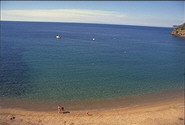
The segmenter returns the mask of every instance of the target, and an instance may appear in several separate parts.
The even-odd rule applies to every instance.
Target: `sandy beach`
[[[42,1],[2,0],[1,4],[0,35],[0,125],[185,125],[185,61],[184,57],[185,49],[185,1],[116,1],[62,1],[58,0],[50,1]]]
[[[158,95],[153,98],[154,101],[149,101],[149,96],[145,100],[147,101],[141,103],[137,103],[137,105],[123,106],[118,106],[114,107],[114,103],[112,108],[108,107],[107,108],[83,109],[74,110],[66,108],[64,113],[57,113],[57,110],[40,111],[27,109],[15,108],[1,107],[0,116],[0,124],[3,125],[184,125],[184,97],[181,91],[181,95],[171,93],[171,95],[177,95],[172,98],[167,97],[164,93],[162,97]]]

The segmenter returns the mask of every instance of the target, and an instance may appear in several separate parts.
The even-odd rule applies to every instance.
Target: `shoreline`
[[[94,110],[102,110],[122,108],[129,108],[141,106],[152,105],[150,104],[169,102],[172,100],[176,100],[178,99],[183,100],[185,92],[183,88],[179,88],[181,89],[176,89],[159,92],[145,94],[143,95],[137,95],[121,97],[106,99],[83,100],[65,101],[44,101],[34,100],[18,99],[0,98],[0,108],[3,109],[21,109],[31,111],[41,111],[48,112],[55,111],[57,106],[59,104],[65,107],[65,109],[72,111]]]
[[[59,113],[55,110],[51,111],[47,111],[31,110],[15,108],[1,108],[0,113],[0,124],[3,125],[184,125],[184,108],[185,110],[184,101],[184,96],[180,94],[173,92],[175,93],[168,93],[169,96],[174,95],[173,97],[166,98],[167,93],[160,94],[161,96],[158,95],[159,99],[152,98],[150,94],[147,96],[154,101],[147,102],[143,102],[138,105],[126,107],[126,106],[108,108],[108,107],[104,109],[100,108],[87,110],[88,109],[70,110],[66,109],[64,113]],[[146,97],[143,99],[149,101]]]

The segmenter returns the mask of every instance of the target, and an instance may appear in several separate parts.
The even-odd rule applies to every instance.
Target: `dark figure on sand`
[[[64,107],[61,107],[61,110],[64,111]]]

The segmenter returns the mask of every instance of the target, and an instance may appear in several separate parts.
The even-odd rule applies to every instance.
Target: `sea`
[[[72,23],[46,22],[29,22],[7,21],[0,21],[1,26],[0,27],[1,33],[0,40],[0,98],[39,100],[55,101],[74,100],[83,100],[106,99],[153,93],[176,89],[180,89],[184,88],[184,77],[185,73],[184,69],[185,59],[184,61],[185,47],[185,38],[176,37],[170,34],[173,29],[174,28],[123,25]],[[62,39],[56,39],[56,35],[60,35]]]

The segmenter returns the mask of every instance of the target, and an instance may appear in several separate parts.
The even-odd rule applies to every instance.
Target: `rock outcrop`
[[[181,37],[185,37],[185,23],[181,25],[174,29],[171,33],[173,35]]]

